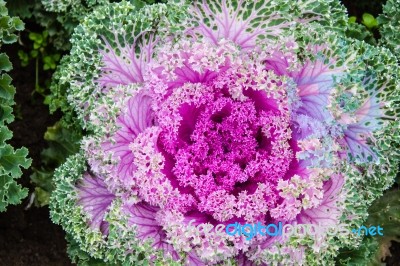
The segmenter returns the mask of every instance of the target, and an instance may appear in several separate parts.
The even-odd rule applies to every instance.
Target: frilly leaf
[[[21,148],[16,150],[10,145],[5,142],[12,137],[11,131],[5,126],[14,120],[12,113],[12,106],[14,103],[15,88],[11,84],[12,78],[7,74],[2,71],[10,71],[12,66],[7,55],[1,52],[0,57],[0,212],[5,210],[8,204],[16,204],[20,203],[21,199],[27,196],[27,189],[16,183],[16,179],[22,175],[21,167],[28,168],[31,163],[31,159],[26,158],[28,152],[26,148]],[[15,31],[23,30],[24,24],[18,17],[10,17],[4,1],[0,0],[0,45],[15,42],[17,38]]]
[[[400,33],[399,29],[400,25],[400,0],[388,0],[383,8],[383,14],[378,16],[377,20],[380,26],[379,30],[382,37],[379,43],[389,48],[395,54],[400,58]]]

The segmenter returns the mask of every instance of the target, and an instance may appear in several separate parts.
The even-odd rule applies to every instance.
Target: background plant
[[[370,44],[377,45],[377,39],[378,27],[379,25],[377,21],[374,16],[368,13],[363,13],[363,15],[359,18],[355,16],[351,16],[349,17],[346,35],[352,38],[365,41]]]
[[[16,181],[22,174],[21,167],[27,168],[31,165],[31,160],[26,158],[28,152],[26,148],[22,148],[15,150],[7,141],[12,138],[12,132],[7,128],[7,124],[11,123],[14,119],[12,112],[14,103],[15,87],[13,87],[11,77],[6,73],[12,69],[12,65],[8,57],[5,53],[1,53],[0,56],[0,212],[6,210],[7,205],[12,204],[18,204],[27,194],[27,189],[20,186]],[[14,32],[24,30],[24,24],[18,17],[10,17],[4,1],[0,0],[0,49],[5,44],[15,43],[18,37]]]
[[[13,0],[8,3],[8,6],[11,11],[11,14],[19,16],[22,20],[31,20],[38,24],[48,31],[50,42],[57,51],[68,51],[71,47],[69,40],[76,26],[84,19],[85,15],[89,13],[94,9],[100,6],[113,2],[117,2],[121,0],[118,0],[48,0]],[[130,0],[135,3],[148,4],[165,1],[167,0]]]
[[[71,128],[64,128],[61,122],[58,122],[52,126],[48,127],[44,137],[48,144],[48,148],[44,149],[41,154],[41,165],[39,169],[33,168],[33,173],[31,176],[31,182],[35,185],[34,196],[34,201],[35,205],[40,207],[48,205],[51,193],[54,189],[54,184],[53,180],[54,170],[62,164],[64,163],[67,157],[76,153],[79,149],[79,145],[82,133]]]
[[[39,77],[51,76],[52,72],[56,69],[57,64],[61,57],[60,53],[55,52],[49,41],[48,31],[44,29],[44,31],[40,33],[34,32],[30,32],[28,35],[29,39],[32,43],[30,48],[26,53],[23,49],[18,51],[18,55],[21,61],[21,65],[26,67],[31,61],[35,61],[35,91],[44,97],[44,104],[49,102],[48,94],[49,96],[49,88],[50,80],[48,79],[42,80],[44,79]],[[42,71],[47,71],[49,75],[43,75]],[[40,84],[43,82],[44,86]]]
[[[337,259],[337,263],[341,265],[367,265],[371,266],[376,265],[380,265],[389,257],[395,257],[399,254],[391,253],[390,248],[394,243],[400,241],[400,233],[398,229],[400,228],[400,191],[397,186],[385,192],[383,196],[376,200],[371,206],[368,211],[369,215],[365,223],[366,227],[380,225],[384,230],[384,237],[368,236],[364,237],[363,241],[357,249],[342,249]]]

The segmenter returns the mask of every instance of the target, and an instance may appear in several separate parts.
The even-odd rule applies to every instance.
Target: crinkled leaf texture
[[[343,248],[336,260],[342,265],[378,265],[389,256],[396,256],[396,254],[391,253],[390,249],[391,245],[391,241],[400,241],[400,235],[398,229],[400,226],[400,190],[394,188],[387,191],[379,198],[373,202],[368,211],[369,215],[365,223],[365,226],[374,226],[378,225],[382,227],[384,236],[380,237],[373,236],[365,237],[361,243],[360,246],[355,249]]]
[[[10,145],[6,143],[12,136],[12,132],[7,128],[7,124],[11,123],[14,119],[12,112],[12,106],[14,103],[15,88],[11,84],[12,80],[10,76],[3,72],[12,70],[12,66],[6,54],[0,53],[0,212],[6,210],[7,205],[12,204],[18,204],[21,200],[27,196],[27,189],[20,186],[16,181],[22,174],[21,167],[27,168],[31,165],[31,160],[26,158],[28,153],[27,149],[23,148],[16,150]],[[9,17],[5,2],[2,0],[0,2],[0,18],[2,22],[2,26],[0,30],[0,48],[2,44],[14,43],[17,39],[17,35],[13,32],[24,29],[24,23],[17,17]]]
[[[155,221],[151,211],[148,207],[138,208],[124,208],[119,201],[110,204],[110,200],[114,197],[107,189],[101,179],[93,178],[87,171],[84,156],[79,153],[68,158],[66,162],[55,171],[55,180],[57,187],[51,197],[50,205],[52,222],[63,225],[68,234],[70,240],[69,249],[70,256],[75,263],[79,261],[84,264],[88,261],[99,263],[103,260],[108,265],[117,265],[123,262],[127,265],[140,265],[148,263],[152,256],[165,265],[177,265],[172,258],[161,253],[152,253],[152,242],[137,242],[136,236],[142,234],[158,234],[158,226],[153,230],[146,230],[146,226],[137,231],[126,218],[126,213],[131,213],[131,218],[143,225],[147,225],[151,229]],[[77,206],[77,200],[81,194],[83,196]],[[108,233],[106,240],[103,235],[104,231]],[[77,189],[70,184],[78,184]],[[86,171],[84,180],[81,176]],[[109,226],[103,222],[110,222]],[[127,254],[126,250],[132,250]],[[91,226],[87,225],[88,220]],[[105,259],[105,255],[110,259]]]
[[[108,207],[111,203],[115,196],[107,190],[105,183],[101,177],[96,177],[86,174],[81,182],[77,185],[78,195],[79,199],[77,203],[83,206],[83,210],[89,214],[90,218],[90,227],[99,229],[104,234],[108,234],[108,223],[104,221],[104,217]]]
[[[23,148],[14,151],[13,147],[7,144],[0,145],[0,172],[1,170],[0,179],[0,211],[6,210],[7,205],[12,204],[19,204],[23,198],[27,197],[27,189],[22,187],[17,183],[15,179],[19,178],[22,174],[21,167],[27,168],[31,165],[31,160],[26,158],[28,154],[27,149]],[[7,129],[3,127],[7,132],[12,133]]]
[[[290,264],[294,262],[312,265],[322,262],[332,263],[340,247],[355,247],[362,239],[338,235],[324,235],[320,239],[298,236],[286,240],[282,237],[263,239],[258,242],[227,241],[223,238],[213,240],[192,236],[186,224],[193,216],[201,221],[229,223],[233,217],[243,220],[258,219],[296,223],[360,226],[366,219],[368,206],[392,184],[400,157],[398,148],[399,109],[397,105],[400,73],[395,57],[386,50],[345,37],[345,12],[338,1],[211,1],[201,0],[140,7],[124,2],[111,4],[95,10],[76,30],[72,40],[74,46],[69,56],[64,58],[54,80],[55,105],[61,104],[88,134],[82,142],[82,150],[67,160],[55,173],[55,189],[50,204],[52,220],[64,227],[71,243],[69,251],[74,261],[102,260],[108,264],[138,265],[148,263],[159,263],[163,265],[205,265],[226,262],[235,265]],[[266,152],[231,163],[226,160],[253,150]],[[240,175],[244,167],[251,179]],[[269,125],[259,132],[256,124]],[[253,196],[266,202],[247,201]],[[215,252],[211,246],[220,243]],[[264,90],[251,90],[256,85]],[[221,178],[220,172],[231,173]],[[234,184],[240,176],[242,183]],[[249,209],[239,209],[243,204]]]
[[[385,46],[392,50],[393,53],[400,57],[400,34],[399,30],[400,24],[400,0],[388,0],[383,8],[383,14],[379,15],[377,19],[380,26],[379,30],[381,35],[380,44]]]

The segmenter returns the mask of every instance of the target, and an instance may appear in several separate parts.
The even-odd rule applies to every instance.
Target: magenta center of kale
[[[192,123],[193,127],[187,126],[187,121],[182,121],[179,135],[185,144],[179,147],[175,155],[175,164],[172,171],[181,187],[191,187],[195,195],[199,198],[204,198],[214,191],[223,190],[236,194],[246,189],[251,193],[256,187],[258,182],[276,184],[277,179],[282,177],[288,169],[292,153],[286,139],[283,135],[286,131],[287,124],[281,123],[276,123],[277,117],[279,121],[284,121],[279,114],[256,109],[254,102],[250,99],[243,101],[238,101],[228,97],[221,97],[215,100],[211,100],[199,108],[185,106],[187,113],[182,115],[183,119],[195,119]]]

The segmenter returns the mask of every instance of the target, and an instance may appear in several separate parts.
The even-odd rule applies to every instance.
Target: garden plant
[[[14,87],[8,73],[1,76],[2,117],[0,156],[0,211],[5,211],[7,205],[21,203],[26,213],[42,207],[50,228],[65,233],[67,249],[59,251],[70,258],[62,260],[47,259],[46,263],[89,265],[383,265],[396,265],[400,260],[400,193],[399,189],[400,129],[400,0],[352,3],[338,0],[171,0],[165,1],[51,0],[0,2],[2,45],[14,43],[9,52],[34,81],[29,98],[33,109],[46,106],[51,113],[44,113],[50,122],[43,125],[43,145],[38,149],[24,144],[24,137],[12,147],[7,141],[13,136],[7,127],[13,120]],[[18,85],[15,112],[18,121],[29,123],[29,107],[18,103]],[[0,56],[1,71],[11,71],[11,64],[3,52]],[[11,258],[0,252],[0,264],[15,263]],[[21,136],[17,126],[11,127],[16,135]],[[22,186],[17,180],[23,173]]]

